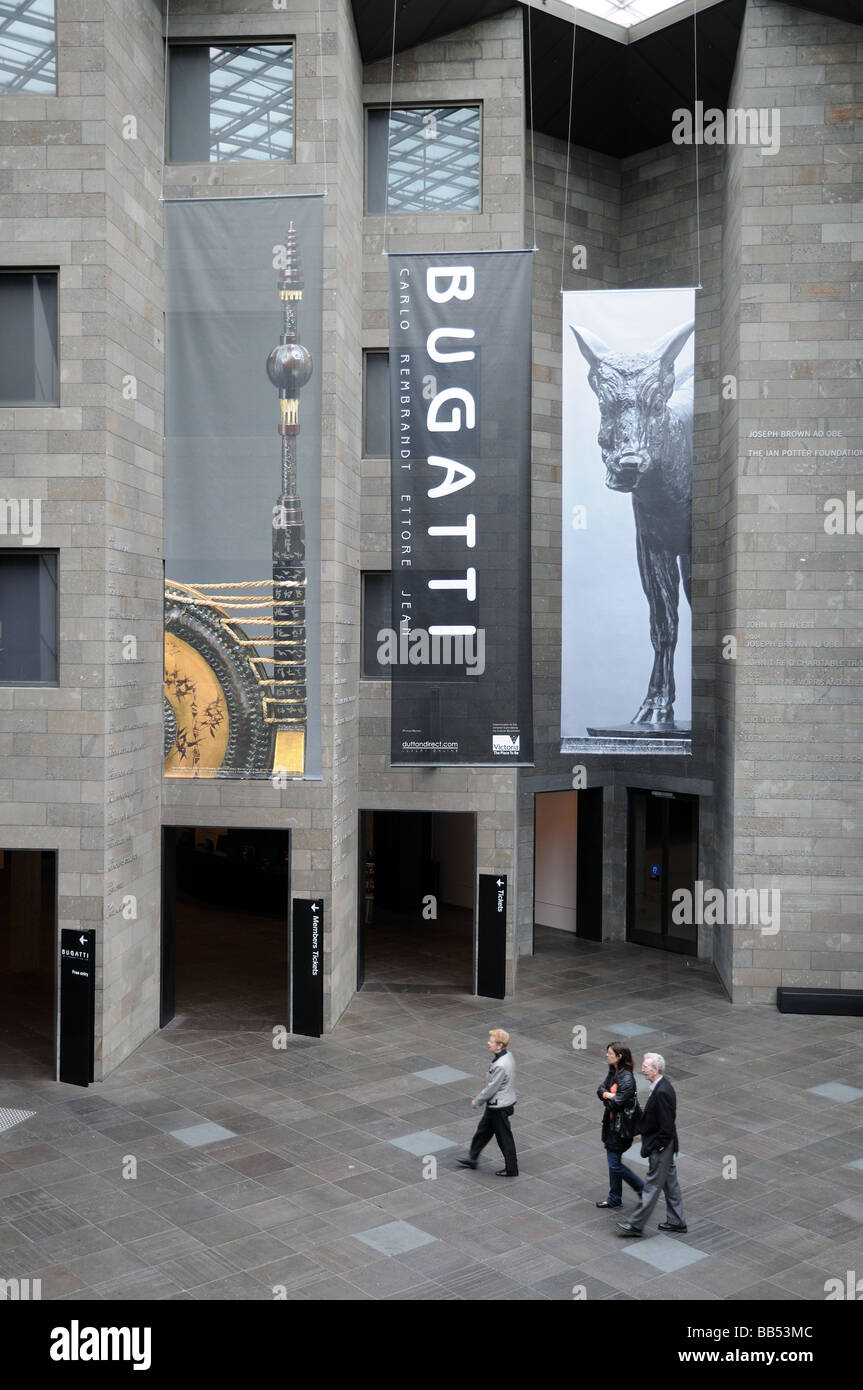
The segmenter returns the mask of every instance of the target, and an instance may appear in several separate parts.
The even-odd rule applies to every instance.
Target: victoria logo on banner
[[[392,764],[530,765],[532,761],[530,566],[530,403],[532,257],[530,252],[490,252],[471,255],[390,255],[390,390],[392,441]]]
[[[691,529],[694,290],[689,289],[568,292],[563,295],[563,517],[562,540],[562,752],[689,752],[691,745]]]

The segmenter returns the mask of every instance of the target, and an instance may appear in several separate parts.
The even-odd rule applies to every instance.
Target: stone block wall
[[[58,268],[60,406],[1,409],[0,493],[41,500],[43,547],[59,551],[59,687],[0,689],[4,756],[0,774],[0,839],[5,847],[54,849],[58,855],[59,927],[96,928],[97,1078],[103,1075],[146,1036],[157,1022],[159,784],[155,749],[161,745],[161,304],[158,166],[161,158],[161,21],[157,6],[113,0],[57,0],[57,36],[60,53],[57,96],[0,96],[0,264],[8,268]],[[132,109],[140,121],[134,139],[123,140],[121,116]],[[136,377],[137,399],[123,399],[122,376]],[[137,641],[137,656],[124,660],[122,639],[129,634]],[[3,546],[21,543],[4,535]]]
[[[729,886],[782,892],[779,931],[726,926],[725,959],[732,955],[734,999],[771,1001],[779,984],[859,988],[863,982],[863,880],[861,876],[861,657],[860,540],[853,517],[838,535],[826,530],[827,516],[859,489],[863,440],[861,369],[863,110],[858,100],[863,76],[863,25],[842,23],[767,0],[749,0],[738,62],[734,105],[778,110],[781,148],[772,156],[745,145],[732,151],[727,200],[734,200],[728,257],[739,285],[739,318],[726,324],[740,382],[739,401],[726,422],[726,509],[739,654],[734,673],[733,718],[726,721],[725,738],[733,753],[733,802],[723,819],[723,855]]]

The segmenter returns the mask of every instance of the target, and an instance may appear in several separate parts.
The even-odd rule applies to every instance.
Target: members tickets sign
[[[392,764],[447,764],[504,766],[532,763],[530,608],[530,393],[532,257],[529,252],[493,252],[473,255],[390,255],[390,401],[391,405],[393,610],[391,627],[379,634],[378,660],[391,666]]]
[[[568,292],[563,299],[562,749],[575,752],[689,752],[691,723],[691,518],[694,291],[689,289]]]

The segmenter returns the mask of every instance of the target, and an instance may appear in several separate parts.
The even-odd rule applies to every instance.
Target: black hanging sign
[[[477,995],[503,999],[506,992],[506,937],[507,875],[479,874],[477,969]]]
[[[378,662],[391,665],[392,760],[393,765],[531,765],[532,757],[530,566],[530,403],[532,260],[530,252],[390,255],[390,371],[393,607],[390,627],[379,634]]]
[[[60,993],[60,1040],[59,1081],[86,1087],[94,1078],[95,984],[95,930],[65,929],[61,929]]]
[[[323,903],[321,899],[308,900],[295,898],[293,902],[292,927],[292,1033],[319,1038],[323,1032]]]

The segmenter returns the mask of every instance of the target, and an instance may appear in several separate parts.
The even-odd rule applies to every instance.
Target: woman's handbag
[[[632,1100],[626,1105],[614,1113],[611,1122],[611,1131],[619,1140],[630,1144],[635,1136],[640,1133],[643,1117],[637,1096],[633,1096]]]

